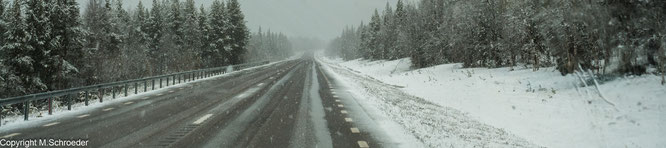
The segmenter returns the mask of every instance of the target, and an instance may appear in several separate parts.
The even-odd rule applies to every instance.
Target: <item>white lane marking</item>
[[[360,148],[369,148],[369,146],[367,142],[365,141],[359,141],[357,142]]]
[[[336,105],[339,107],[344,107],[344,105],[340,104]]]
[[[86,114],[82,115],[76,117],[78,118],[84,118],[90,116],[90,114]]]
[[[351,122],[354,121],[350,118],[345,118],[345,121],[347,122]]]
[[[164,94],[161,93],[159,94],[155,95],[157,96],[160,96]]]
[[[173,93],[175,91],[172,90],[170,91],[169,92],[169,93]]]
[[[213,114],[207,114],[201,117],[197,120],[192,123],[194,124],[199,124],[203,123],[206,119],[210,118]]]
[[[335,102],[339,102],[341,101],[336,99]]]
[[[129,102],[123,103],[126,105],[128,105],[133,103],[135,103],[131,101]]]
[[[43,127],[47,127],[59,124],[61,122],[54,122],[47,124],[43,125]]]
[[[9,134],[2,137],[0,138],[9,138],[15,136],[21,135],[21,133],[11,133],[13,134]]]
[[[330,92],[333,94],[336,94],[336,92],[334,91]]]
[[[342,115],[343,114],[346,114],[349,113],[345,110],[341,110]]]
[[[351,132],[354,133],[360,133],[359,129],[357,128],[350,128]]]
[[[145,97],[141,99],[143,99],[144,100],[149,98],[147,97]]]
[[[338,96],[337,95],[333,95],[334,98],[338,98]]]
[[[263,86],[264,84],[265,83],[260,83],[256,86]]]
[[[109,111],[115,109],[112,107],[110,108],[103,109],[103,111]]]

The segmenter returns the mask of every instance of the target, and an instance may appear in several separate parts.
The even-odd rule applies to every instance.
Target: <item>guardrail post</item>
[[[166,86],[170,86],[169,85],[170,80],[168,76],[166,78]]]
[[[99,97],[99,101],[100,103],[103,102],[104,91],[103,87],[102,89],[98,89]]]
[[[115,89],[112,85],[111,89],[112,91],[112,98],[115,99],[116,98]]]
[[[137,89],[138,84],[137,83],[139,82],[135,82],[134,85],[135,90],[135,94],[138,94],[138,87]]]
[[[52,115],[52,111],[53,97],[49,97],[48,100],[48,114],[51,115]]]
[[[171,84],[175,85],[176,83],[176,76],[178,75],[173,75],[172,78],[173,83]]]
[[[177,75],[178,79],[178,83],[183,83],[181,81],[182,75],[180,74]]]
[[[144,92],[147,92],[147,80],[144,80]]]
[[[126,82],[124,85],[124,96],[127,97],[128,96],[128,92],[126,91],[128,91],[127,84]]]
[[[71,103],[75,100],[73,100],[74,96],[73,98],[74,95],[68,95],[66,96],[68,101],[67,102],[68,106],[68,110],[71,110],[72,108],[72,104],[74,103]]]
[[[24,119],[26,122],[29,118],[29,101],[24,101]]]
[[[89,92],[87,89],[85,92],[85,106],[88,106],[89,104]]]
[[[155,88],[155,80],[154,79],[150,79],[152,80],[152,90],[156,89]]]
[[[162,78],[160,76],[159,81],[159,85],[160,87],[158,88],[162,88]]]

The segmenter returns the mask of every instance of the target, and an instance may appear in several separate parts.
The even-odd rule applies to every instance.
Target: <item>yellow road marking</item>
[[[43,125],[43,127],[47,127],[59,124],[61,122],[54,122],[52,123],[51,123]]]
[[[359,129],[357,128],[350,128],[351,132],[354,133],[360,133]]]
[[[2,137],[0,138],[8,138],[22,134],[20,133],[11,133],[13,134],[9,134]]]
[[[76,117],[78,118],[84,118],[90,116],[90,114],[86,114],[82,115]]]
[[[365,141],[359,141],[357,142],[360,148],[369,148],[369,146],[367,142]]]

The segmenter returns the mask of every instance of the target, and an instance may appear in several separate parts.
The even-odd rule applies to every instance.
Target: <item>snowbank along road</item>
[[[27,139],[44,138],[67,139],[87,139],[89,147],[348,147],[391,147],[391,143],[381,138],[382,133],[373,132],[357,124],[370,119],[354,118],[348,114],[364,114],[361,109],[353,109],[357,104],[347,98],[336,95],[334,82],[329,81],[329,76],[311,56],[305,56],[300,59],[280,62],[271,66],[262,67],[230,74],[226,76],[169,88],[164,93],[154,94],[138,99],[111,102],[93,110],[60,117],[41,124],[34,124],[23,126],[4,127],[0,131],[0,137],[7,139]]]

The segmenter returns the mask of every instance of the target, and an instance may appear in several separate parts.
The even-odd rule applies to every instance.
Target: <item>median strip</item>
[[[201,117],[197,120],[192,123],[197,125],[202,123],[206,120],[212,116],[212,114],[207,114]]]

